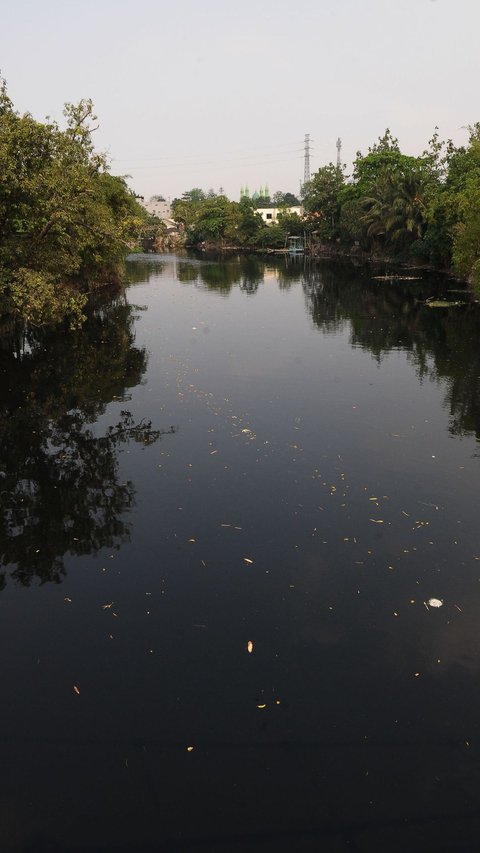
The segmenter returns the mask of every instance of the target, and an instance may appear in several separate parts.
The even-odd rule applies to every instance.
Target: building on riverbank
[[[275,207],[257,207],[255,212],[259,214],[267,225],[277,223],[279,214],[285,214],[289,215],[296,214],[303,219],[304,211],[303,206],[279,207]]]
[[[155,216],[162,220],[170,219],[171,215],[171,207],[169,202],[162,198],[157,196],[153,196],[147,201],[141,200],[142,205],[150,214]]]

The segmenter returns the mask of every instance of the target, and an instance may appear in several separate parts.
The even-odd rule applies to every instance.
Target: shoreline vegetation
[[[451,140],[441,141],[437,127],[424,152],[418,158],[403,154],[396,139],[388,128],[366,154],[357,153],[351,176],[343,168],[330,164],[321,167],[302,190],[303,217],[290,213],[287,204],[274,224],[266,225],[256,211],[257,206],[265,207],[265,199],[256,200],[244,197],[238,202],[229,202],[226,197],[207,194],[197,188],[173,201],[173,215],[183,225],[186,245],[211,249],[240,248],[261,251],[283,248],[288,235],[303,235],[308,253],[313,257],[350,258],[358,261],[394,263],[453,274],[480,291],[480,122],[468,128],[469,136],[468,145],[456,147]],[[274,197],[276,205],[282,207],[281,200]]]
[[[243,193],[239,201],[231,201],[222,193],[194,188],[172,202],[172,214],[180,233],[170,234],[163,222],[147,212],[123,178],[110,175],[106,156],[95,151],[92,139],[97,120],[90,99],[64,105],[65,128],[48,118],[42,123],[15,111],[4,80],[0,78],[0,319],[35,326],[63,323],[69,330],[81,327],[89,295],[105,285],[119,285],[123,281],[125,256],[141,247],[159,251],[186,247],[207,251],[282,252],[288,236],[302,235],[309,256],[395,264],[452,273],[480,292],[480,122],[470,127],[468,145],[460,147],[440,140],[437,128],[422,155],[416,157],[404,155],[389,129],[364,155],[358,151],[351,175],[331,163],[320,168],[302,190],[302,216],[292,210],[300,201],[289,192],[253,198]],[[277,208],[277,220],[267,225],[257,208]]]
[[[390,262],[450,273],[480,290],[480,122],[468,128],[469,136],[468,145],[457,147],[450,140],[441,141],[437,127],[424,152],[418,158],[404,154],[388,128],[365,155],[358,151],[351,176],[341,167],[331,164],[321,167],[302,190],[303,217],[289,211],[290,204],[282,204],[283,193],[276,193],[272,199],[242,197],[239,202],[231,202],[224,196],[194,188],[172,203],[172,215],[183,226],[185,246],[220,250],[235,249],[259,251],[284,249],[287,236],[304,235],[308,253],[313,257],[349,257],[356,260]],[[277,221],[267,225],[256,210],[261,205],[281,208]]]
[[[84,310],[89,294],[105,284],[119,284],[123,277],[123,260],[136,244],[149,217],[123,179],[109,175],[106,156],[95,152],[92,140],[97,121],[91,100],[82,100],[78,105],[66,104],[63,112],[66,126],[63,130],[48,117],[43,124],[29,114],[19,115],[8,96],[5,81],[0,78],[0,315],[35,326],[63,323],[70,329],[78,328],[84,321]]]

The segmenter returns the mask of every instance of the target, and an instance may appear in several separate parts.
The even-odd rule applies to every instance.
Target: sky
[[[94,136],[96,148],[109,154],[112,174],[127,175],[130,188],[147,198],[156,193],[172,199],[193,187],[222,189],[232,199],[238,199],[241,187],[298,192],[304,173],[304,136],[311,136],[310,166],[312,174],[321,166],[336,160],[336,139],[342,138],[342,159],[349,173],[356,151],[366,152],[388,126],[406,154],[421,154],[438,124],[440,135],[462,145],[468,138],[466,126],[480,120],[480,49],[480,0],[235,0],[14,0],[0,0],[0,70],[16,109],[43,120],[47,115],[61,123],[63,104],[91,97],[100,122]]]

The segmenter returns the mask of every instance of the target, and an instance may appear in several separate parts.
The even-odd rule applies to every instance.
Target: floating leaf
[[[438,299],[427,299],[425,303],[427,307],[441,308],[456,307],[461,306],[466,304],[465,301],[459,300],[455,301]]]

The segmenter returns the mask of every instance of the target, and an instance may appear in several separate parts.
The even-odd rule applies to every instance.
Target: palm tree
[[[378,178],[371,194],[363,200],[364,213],[362,219],[369,237],[383,245],[395,246],[399,250],[404,248],[417,239],[422,238],[426,222],[426,205],[424,200],[427,178],[420,168],[385,173]]]

